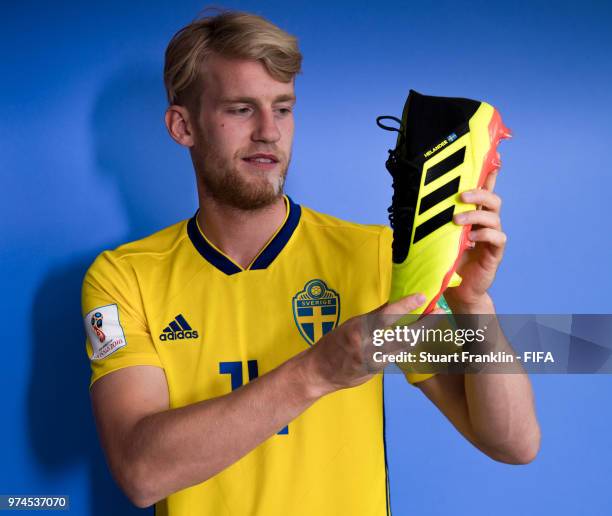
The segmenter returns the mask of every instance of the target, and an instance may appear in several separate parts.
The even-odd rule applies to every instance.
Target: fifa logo
[[[106,336],[102,330],[103,322],[103,316],[101,312],[95,312],[90,319],[90,323],[93,329],[101,343],[102,343],[106,340]]]

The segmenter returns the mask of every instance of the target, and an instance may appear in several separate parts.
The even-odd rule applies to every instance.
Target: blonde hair
[[[299,50],[296,38],[260,16],[236,11],[224,11],[217,15],[198,18],[177,32],[170,41],[165,53],[164,82],[169,103],[181,105],[198,110],[198,102],[201,76],[205,59],[213,53],[229,58],[248,59],[260,61],[272,77],[282,82],[290,82],[301,69],[302,56]]]

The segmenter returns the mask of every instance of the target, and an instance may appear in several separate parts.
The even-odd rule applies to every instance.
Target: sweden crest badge
[[[299,292],[293,297],[292,302],[294,318],[298,329],[303,338],[311,345],[317,342],[322,336],[331,331],[337,326],[340,316],[340,297],[337,292],[327,287],[326,283],[319,279],[313,279],[306,283],[303,290]]]

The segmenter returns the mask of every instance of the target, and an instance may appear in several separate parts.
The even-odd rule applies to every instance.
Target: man
[[[196,173],[200,208],[195,216],[142,240],[99,255],[84,280],[83,307],[93,374],[91,394],[101,441],[116,480],[136,506],[145,507],[157,502],[157,514],[248,514],[267,515],[387,514],[388,504],[383,422],[382,377],[366,370],[361,338],[363,317],[407,313],[426,302],[418,293],[387,306],[391,266],[391,233],[388,228],[352,224],[301,207],[282,194],[293,142],[294,79],[302,63],[295,39],[262,18],[242,13],[227,13],[195,21],[176,34],[166,51],[165,82],[170,104],[165,121],[172,139],[189,149]],[[528,377],[519,375],[407,375],[469,441],[496,460],[525,464],[534,458],[540,442]],[[476,246],[459,265],[464,284],[446,295],[451,308],[458,313],[494,313],[488,290],[500,261],[505,241],[499,222],[499,198],[488,189],[466,194],[484,209],[470,212],[455,223],[482,226],[472,235]]]

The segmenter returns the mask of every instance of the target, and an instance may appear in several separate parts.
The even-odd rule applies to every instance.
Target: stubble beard
[[[245,211],[262,209],[272,204],[283,195],[285,182],[290,158],[284,159],[278,164],[280,171],[262,171],[254,170],[248,173],[251,177],[247,180],[245,172],[239,171],[233,162],[220,156],[211,148],[206,147],[198,157],[194,156],[197,177],[205,195],[212,197],[218,203]],[[239,160],[238,156],[243,154],[237,153],[233,161]]]

